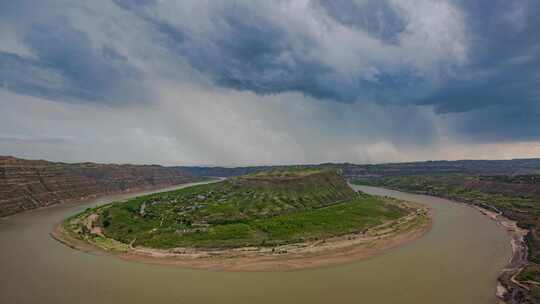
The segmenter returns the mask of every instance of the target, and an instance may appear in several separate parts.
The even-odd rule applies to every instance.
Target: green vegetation
[[[90,233],[86,223],[88,216],[99,213],[108,206],[88,208],[83,212],[70,217],[65,220],[62,225],[65,231],[72,237],[86,241],[106,250],[117,252],[124,252],[128,250],[128,245],[107,237]]]
[[[517,278],[518,280],[523,281],[529,281],[540,282],[540,265],[529,265],[522,271],[521,271]]]
[[[540,198],[534,194],[512,189],[508,186],[513,184],[510,177],[496,176],[497,177],[472,176],[453,174],[446,175],[399,176],[365,180],[357,180],[352,183],[386,187],[414,192],[425,193],[480,205],[484,204],[488,207],[494,207],[500,210],[504,210],[509,212],[524,213],[530,212],[531,214],[540,216]],[[516,176],[516,179],[522,180],[522,177]]]
[[[315,169],[280,169],[266,172],[260,172],[219,182],[139,197],[85,212],[84,218],[93,212],[100,215],[94,224],[98,225],[105,237],[126,244],[156,248],[194,247],[213,248],[227,248],[247,246],[272,246],[324,238],[362,231],[390,220],[395,220],[411,212],[390,200],[353,191],[342,177],[334,172]]]

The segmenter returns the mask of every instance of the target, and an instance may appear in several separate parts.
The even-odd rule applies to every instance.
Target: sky
[[[498,159],[540,157],[540,17],[540,0],[312,0],[235,0],[95,0],[91,1],[59,0],[0,0],[0,155],[12,155],[25,158],[73,162],[85,161],[175,165],[216,165],[231,166],[336,162],[371,163],[445,159]]]

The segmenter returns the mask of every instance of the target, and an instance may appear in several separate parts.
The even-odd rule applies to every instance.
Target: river
[[[390,196],[429,205],[434,211],[434,225],[432,230],[423,238],[370,259],[341,265],[290,272],[250,272],[246,273],[205,271],[129,262],[110,256],[80,252],[67,247],[52,239],[48,234],[61,220],[87,207],[120,198],[110,197],[91,203],[61,205],[20,214],[0,220],[0,304],[46,303],[113,303],[117,304],[156,303],[194,304],[221,303],[279,303],[319,303],[434,304],[492,304],[496,302],[495,293],[497,275],[511,256],[510,239],[503,229],[474,209],[442,199],[370,187],[354,186],[368,193]]]

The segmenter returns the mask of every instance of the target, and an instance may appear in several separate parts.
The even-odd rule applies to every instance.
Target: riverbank
[[[98,235],[100,231],[94,230],[98,241],[85,241],[77,238],[60,223],[51,234],[55,239],[72,248],[87,252],[94,252],[115,256],[124,260],[153,264],[176,266],[188,268],[224,271],[289,271],[345,263],[369,258],[416,240],[426,234],[432,227],[432,211],[427,206],[405,202],[408,208],[413,208],[417,211],[395,221],[390,221],[369,229],[360,233],[344,235],[323,240],[311,241],[272,247],[245,247],[230,249],[219,249],[207,250],[191,248],[176,248],[168,250],[164,250],[130,246]]]
[[[513,291],[516,288],[522,288],[529,291],[529,288],[516,280],[516,277],[528,263],[527,259],[528,249],[524,239],[529,231],[525,229],[519,228],[516,221],[513,221],[494,211],[477,206],[468,205],[476,209],[497,223],[497,224],[505,229],[511,238],[512,255],[507,266],[502,271],[500,277],[499,275],[497,290],[497,297],[505,303],[515,303],[515,295]]]
[[[510,243],[512,250],[512,254],[507,264],[502,270],[497,280],[496,295],[499,300],[499,304],[512,304],[521,303],[521,297],[520,293],[524,290],[528,292],[529,288],[516,280],[516,278],[528,263],[528,249],[525,238],[529,231],[521,228],[517,225],[517,221],[514,221],[502,215],[502,213],[491,210],[466,202],[445,197],[439,196],[452,202],[455,202],[477,210],[482,214],[486,216],[495,222],[506,231],[510,238]]]
[[[540,234],[540,183],[538,183],[538,175],[531,174],[521,175],[466,175],[444,174],[438,175],[397,176],[358,181],[362,183],[441,197],[471,205],[481,207],[499,214],[517,223],[518,228],[528,229],[528,232],[522,242],[513,237],[514,248],[522,247],[523,254],[522,261],[526,258],[525,267],[510,267],[515,274],[509,275],[503,272],[501,280],[510,288],[505,298],[509,303],[540,303]]]
[[[99,194],[95,194],[71,199],[67,199],[59,203],[51,204],[35,208],[29,209],[12,214],[0,217],[0,219],[6,219],[21,214],[41,211],[63,205],[82,205],[94,202],[98,205],[103,200],[107,202],[113,200],[122,200],[133,197],[150,194],[158,192],[175,190],[187,187],[204,184],[217,182],[225,179],[223,178],[212,178],[214,179],[171,185],[150,186],[131,188],[118,192],[114,192]]]
[[[405,191],[411,193],[436,197],[440,198],[469,207],[478,211],[492,220],[505,230],[510,237],[510,243],[512,250],[512,254],[506,265],[502,270],[497,279],[496,295],[499,300],[499,304],[510,304],[521,303],[522,291],[529,291],[529,288],[515,279],[528,263],[528,247],[526,243],[525,238],[529,231],[521,228],[517,225],[517,221],[514,221],[504,216],[497,210],[490,210],[471,203],[454,198],[446,197],[442,195],[435,195],[431,193],[420,191],[403,190],[386,186],[385,189],[397,191]]]

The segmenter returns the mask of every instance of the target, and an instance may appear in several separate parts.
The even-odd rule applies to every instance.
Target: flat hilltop
[[[66,221],[64,227],[78,238],[111,248],[112,243],[116,249],[125,250],[127,245],[131,248],[151,248],[165,250],[184,248],[192,248],[204,250],[214,250],[230,248],[260,247],[269,248],[291,244],[319,241],[350,234],[361,234],[372,228],[392,222],[414,214],[417,210],[393,200],[356,192],[351,188],[344,178],[332,170],[312,169],[305,170],[281,169],[255,173],[218,182],[140,197],[89,210]]]

